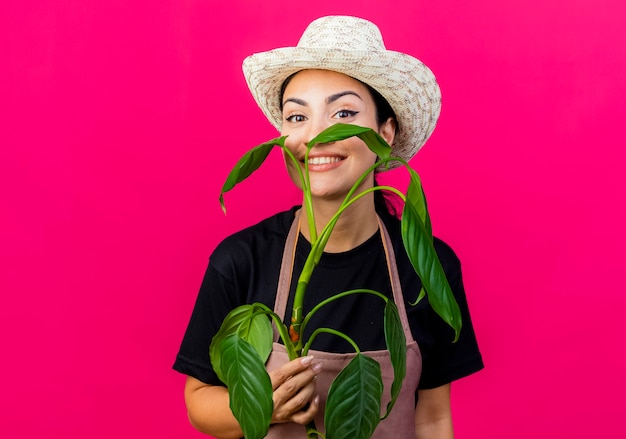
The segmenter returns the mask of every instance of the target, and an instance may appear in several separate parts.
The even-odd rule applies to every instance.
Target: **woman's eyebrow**
[[[334,94],[326,98],[326,103],[329,104],[335,101],[344,96],[349,95],[353,95],[362,100],[361,96],[355,92],[351,91],[347,90],[349,91],[345,91]]]
[[[330,104],[334,102],[340,98],[347,95],[353,95],[362,100],[360,95],[353,91],[344,91],[331,95],[326,98],[326,104]],[[304,106],[308,106],[308,103],[304,100],[299,98],[291,97],[293,98],[288,98],[283,102],[283,106],[288,102],[292,102],[298,105]]]
[[[304,106],[308,106],[307,102],[301,99],[297,98],[288,98],[283,102],[283,106],[288,102],[292,102],[299,105]]]

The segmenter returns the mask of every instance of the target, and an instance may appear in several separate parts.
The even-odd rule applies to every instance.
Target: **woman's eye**
[[[355,116],[355,115],[359,113],[356,111],[344,110],[340,110],[334,115],[338,118],[346,118]]]
[[[294,123],[297,122],[302,122],[305,120],[305,116],[297,114],[293,115],[286,117],[286,121]]]

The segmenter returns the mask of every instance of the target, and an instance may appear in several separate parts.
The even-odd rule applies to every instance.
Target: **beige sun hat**
[[[282,126],[282,114],[280,102],[281,85],[290,75],[305,69],[324,69],[343,73],[369,85],[376,90],[389,102],[397,117],[399,126],[392,147],[394,156],[410,160],[424,144],[434,129],[440,113],[441,101],[440,89],[431,70],[417,59],[407,54],[386,50],[379,28],[370,21],[350,16],[326,16],[315,20],[307,27],[296,47],[285,47],[251,55],[243,61],[243,72],[253,97],[269,121],[280,131]]]

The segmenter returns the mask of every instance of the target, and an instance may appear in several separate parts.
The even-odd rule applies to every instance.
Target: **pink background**
[[[0,438],[200,438],[187,422],[182,395],[184,377],[170,370],[211,250],[224,236],[300,200],[287,181],[278,154],[258,175],[228,196],[229,215],[223,217],[216,197],[227,172],[245,150],[276,135],[248,94],[240,68],[243,57],[255,51],[295,44],[306,24],[319,15],[344,12],[372,19],[380,25],[388,47],[418,56],[435,71],[443,91],[443,112],[435,134],[413,163],[424,179],[436,233],[452,245],[463,260],[466,287],[487,369],[452,386],[457,438],[555,438],[626,437],[623,415],[625,394],[623,325],[625,305],[623,278],[626,247],[624,99],[626,95],[626,42],[623,29],[626,9],[622,0],[317,1],[313,2],[167,0],[163,1],[23,0],[0,4],[0,347]]]

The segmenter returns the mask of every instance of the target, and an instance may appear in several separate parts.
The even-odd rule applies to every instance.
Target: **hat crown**
[[[357,17],[343,16],[328,16],[317,19],[311,22],[304,32],[298,43],[298,48],[347,50],[354,51],[386,51],[381,32],[378,27],[371,22]]]

